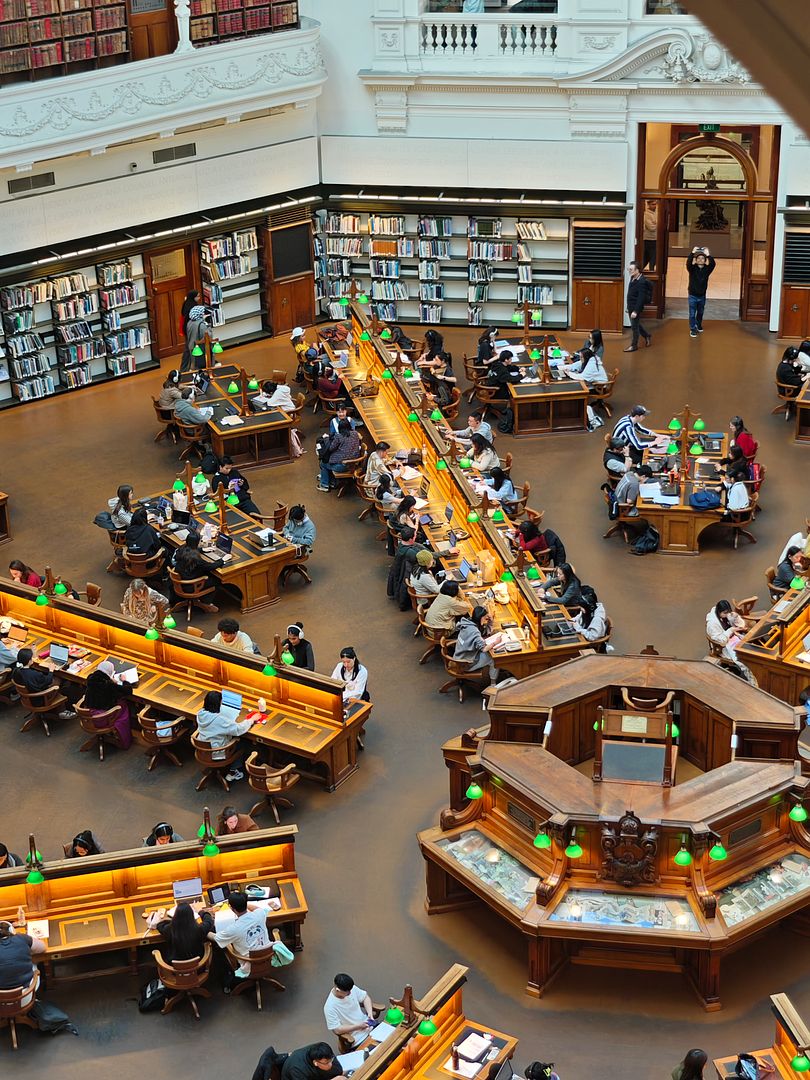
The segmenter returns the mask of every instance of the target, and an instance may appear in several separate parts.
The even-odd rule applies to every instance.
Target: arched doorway
[[[728,137],[724,134],[696,134],[687,127],[672,126],[672,146],[653,175],[640,169],[641,192],[637,209],[637,254],[654,286],[654,314],[687,317],[687,288],[686,257],[694,247],[708,247],[718,264],[709,287],[712,317],[766,321],[769,315],[771,262],[775,214],[775,171],[778,160],[778,129],[768,129],[766,155],[760,145],[760,129],[743,129],[749,137]],[[766,175],[763,183],[755,156],[764,164]]]

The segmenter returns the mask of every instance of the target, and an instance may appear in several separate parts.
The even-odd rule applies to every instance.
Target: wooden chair
[[[174,592],[179,599],[171,607],[171,611],[179,610],[185,608],[187,612],[187,623],[191,621],[192,608],[196,606],[207,613],[215,613],[219,610],[216,605],[204,602],[203,598],[212,594],[216,591],[216,584],[210,584],[207,575],[185,581],[181,579],[175,570],[170,568],[169,574]]]
[[[527,506],[525,509],[525,515],[528,521],[530,521],[537,525],[539,529],[544,517],[545,511],[537,511]]]
[[[753,625],[764,613],[757,613],[753,610],[758,601],[758,596],[752,596],[739,601],[732,598],[730,602],[735,613],[743,618],[747,622],[749,626]]]
[[[100,761],[104,761],[104,749],[105,741],[120,748],[120,739],[112,721],[119,714],[120,708],[117,704],[110,709],[95,715],[85,707],[83,698],[75,706],[76,712],[79,717],[82,730],[90,736],[80,747],[80,752],[89,752],[93,747],[97,747]]]
[[[272,369],[271,380],[278,385],[286,385],[288,377],[286,370],[276,369]]]
[[[750,497],[757,493],[756,513],[761,513],[764,508],[761,502],[761,495],[767,473],[767,466],[759,464],[759,474],[757,480],[749,480],[744,482]]]
[[[156,418],[160,426],[154,438],[153,442],[159,442],[168,436],[175,445],[177,441],[176,430],[176,424],[174,410],[161,408],[156,398],[152,395],[152,400]]]
[[[441,411],[446,420],[454,420],[458,418],[461,398],[461,391],[458,387],[454,387],[451,393],[451,398],[447,405],[441,407]]]
[[[178,436],[185,445],[179,456],[179,460],[185,460],[195,454],[201,461],[205,454],[203,443],[207,432],[206,425],[191,425],[175,421]]]
[[[477,388],[479,384],[485,380],[488,375],[490,369],[485,365],[478,365],[473,358],[469,358],[464,354],[463,360],[465,375],[471,385],[467,398],[469,404],[471,404]]]
[[[212,952],[211,942],[207,942],[204,948],[202,957],[197,957],[187,960],[166,961],[158,950],[153,950],[152,955],[157,966],[158,976],[165,987],[174,992],[167,999],[161,1011],[163,1015],[171,1012],[180,1001],[188,999],[196,1019],[201,1020],[195,997],[211,998],[211,994],[204,986],[210,975]]]
[[[211,778],[215,777],[226,791],[230,791],[229,782],[225,779],[225,774],[240,754],[238,738],[233,739],[223,747],[215,749],[195,731],[191,736],[191,743],[194,748],[195,757],[202,770],[202,776],[195,788],[198,791],[202,790]]]
[[[243,956],[236,952],[232,944],[226,947],[226,956],[234,971],[240,964],[250,962],[250,975],[242,977],[237,977],[231,991],[231,996],[237,996],[245,992],[251,987],[255,988],[257,1010],[262,1011],[261,983],[266,982],[279,992],[285,991],[286,987],[272,975],[275,970],[272,961],[275,950],[272,944],[262,949],[250,950],[247,956]],[[280,933],[275,928],[272,932],[273,941],[280,941]]]
[[[33,1029],[37,1029],[37,1023],[28,1016],[36,1001],[36,991],[39,984],[40,974],[39,969],[35,967],[32,979],[28,985],[8,989],[0,990],[0,1027],[9,1027],[11,1035],[12,1048],[15,1052],[18,1048],[17,1031],[17,1025],[21,1024]]]
[[[355,486],[357,482],[363,478],[365,470],[365,453],[354,459],[348,459],[342,463],[340,471],[332,471],[331,476],[338,486],[337,496],[340,500],[349,489]]]
[[[478,401],[482,419],[486,419],[488,413],[492,412],[498,415],[502,414],[510,405],[509,399],[495,396],[499,393],[500,387],[492,386],[487,386],[483,382],[479,382],[474,389],[474,394]]]
[[[511,452],[507,452],[505,456],[500,461],[500,465],[507,477],[511,479],[511,472],[513,464],[513,455]]]
[[[617,379],[619,374],[619,369],[615,368],[610,374],[608,382],[603,384],[595,384],[590,387],[589,402],[594,406],[598,404],[603,408],[608,418],[612,417],[612,411],[610,407],[607,403],[609,398],[612,397]]]
[[[278,769],[266,764],[257,764],[258,751],[253,751],[245,761],[249,787],[263,797],[249,810],[249,816],[253,817],[260,812],[267,809],[271,811],[276,823],[280,822],[278,806],[293,809],[295,804],[285,796],[299,781],[300,777],[293,763]]]
[[[746,509],[737,511],[726,511],[728,518],[718,520],[717,524],[723,528],[731,531],[733,548],[737,549],[740,537],[744,537],[752,543],[757,543],[756,538],[744,526],[753,524],[756,512],[758,493],[754,492],[751,496],[750,504]]]
[[[345,398],[341,396],[335,398],[331,398],[324,395],[316,389],[316,400],[313,409],[313,413],[317,412],[320,405],[324,414],[321,426],[326,426],[336,413],[337,407],[341,404],[345,404]]]
[[[522,493],[516,501],[512,502],[503,501],[502,505],[504,510],[508,517],[514,521],[522,517],[526,511],[528,498],[531,491],[531,486],[529,481],[525,481],[522,487]]]
[[[40,722],[45,732],[46,736],[50,736],[48,718],[58,718],[58,714],[67,708],[68,700],[62,693],[57,683],[45,690],[33,693],[26,690],[23,686],[17,685],[21,705],[28,710],[20,731],[24,733]]]
[[[358,520],[363,521],[370,515],[374,513],[377,505],[376,494],[377,485],[366,482],[364,477],[358,477],[356,483],[356,489],[361,498],[367,504],[358,517]]]
[[[776,383],[776,391],[780,402],[772,411],[771,416],[783,412],[785,420],[789,420],[792,408],[795,407],[796,400],[801,388],[789,384],[781,383],[777,378]]]
[[[298,574],[306,584],[312,584],[312,579],[305,567],[310,557],[310,553],[308,552],[298,557],[295,563],[289,564],[283,568],[279,575],[279,586],[281,587],[286,585],[290,577],[294,574]]]
[[[606,617],[606,631],[603,637],[587,642],[585,647],[593,649],[599,653],[605,653],[612,634],[613,626],[610,617]]]
[[[91,606],[101,606],[101,601],[102,591],[101,587],[91,582],[87,582],[85,590],[77,590],[80,597],[84,597],[87,604]]]
[[[775,585],[776,570],[774,566],[770,566],[765,570],[766,583],[771,601],[772,603],[776,603],[788,590],[786,587]]]
[[[125,546],[125,540],[126,530],[122,529],[120,530],[108,530],[107,534],[113,551],[113,557],[106,569],[107,573],[124,573],[123,554],[123,550]]]
[[[140,578],[147,580],[157,577],[162,577],[165,566],[166,555],[163,549],[152,555],[147,556],[139,553],[132,553],[125,546],[122,550],[122,567],[125,574],[132,578]]]
[[[202,629],[195,627],[191,625],[187,625],[186,629],[186,633],[190,636],[200,638],[204,638],[204,632]]]
[[[188,718],[184,716],[170,718],[151,712],[151,706],[146,706],[138,714],[141,741],[146,745],[146,755],[148,759],[147,771],[152,771],[163,756],[174,765],[180,768],[183,764],[171,748],[177,746],[189,734],[191,727]]]
[[[309,404],[315,401],[315,405],[317,408],[317,396],[316,383],[314,377],[303,370],[302,375],[306,387],[305,400],[305,404]]]
[[[417,615],[419,623],[419,629],[424,639],[429,646],[419,658],[419,664],[423,665],[433,656],[441,652],[442,646],[442,642],[447,632],[445,629],[430,627],[425,621],[423,612],[417,610]]]
[[[12,694],[17,694],[17,688],[13,681],[11,668],[0,672],[0,702],[9,705],[13,703]]]
[[[439,693],[447,693],[456,688],[458,694],[459,702],[463,704],[465,684],[474,684],[483,689],[489,679],[489,672],[485,669],[471,671],[469,663],[456,660],[453,655],[452,650],[455,646],[455,639],[451,640],[443,636],[440,643],[441,654],[447,674],[452,677],[439,688]]]
[[[625,503],[618,505],[619,515],[603,536],[606,539],[611,537],[618,532],[621,532],[625,544],[630,544],[630,525],[640,519],[637,514],[632,517],[628,517],[629,511],[633,509],[632,504]],[[606,506],[610,507],[610,499],[608,491],[604,491],[603,494]]]

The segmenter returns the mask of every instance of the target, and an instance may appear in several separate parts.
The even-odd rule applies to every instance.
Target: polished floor
[[[258,1014],[248,997],[205,1000],[199,1025],[183,1007],[170,1016],[139,1016],[134,1002],[142,979],[108,978],[53,988],[50,996],[73,1016],[82,1037],[21,1034],[22,1050],[12,1058],[15,1077],[86,1080],[90,1069],[122,1080],[219,1075],[248,1078],[263,1047],[289,1048],[324,1036],[321,1006],[336,971],[347,970],[378,999],[400,992],[406,981],[419,993],[456,960],[471,967],[464,1000],[469,1014],[520,1037],[518,1069],[535,1058],[555,1061],[562,1080],[601,1076],[643,1080],[665,1077],[690,1046],[703,1046],[712,1057],[762,1046],[771,1040],[767,994],[787,990],[810,1017],[810,947],[805,940],[780,929],[724,963],[722,1012],[707,1017],[679,976],[571,967],[540,1002],[524,995],[525,955],[520,938],[482,910],[429,918],[424,913],[423,867],[414,838],[417,830],[435,822],[448,794],[440,743],[482,719],[479,703],[436,694],[444,674],[435,662],[420,668],[409,616],[398,613],[384,596],[387,561],[371,523],[358,523],[359,502],[315,492],[313,443],[320,421],[309,414],[304,423],[309,453],[292,465],[251,472],[256,502],[265,510],[276,500],[304,500],[319,529],[311,587],[292,586],[279,605],[241,621],[261,644],[299,617],[313,642],[318,669],[330,672],[340,647],[352,643],[370,670],[374,709],[360,771],[334,795],[300,783],[289,819],[300,825],[297,863],[312,911],[302,931],[306,949],[283,974],[287,993],[268,996],[266,1011]],[[618,538],[602,540],[607,525],[601,496],[603,432],[541,439],[499,438],[499,450],[515,453],[514,477],[532,481],[531,505],[546,510],[546,523],[562,535],[581,577],[594,585],[614,621],[616,649],[633,652],[652,642],[663,653],[692,657],[704,655],[704,613],[721,597],[765,596],[764,571],[808,514],[807,449],[792,443],[792,425],[773,415],[773,372],[782,347],[759,326],[712,322],[708,311],[705,335],[692,342],[682,320],[653,325],[653,346],[628,356],[620,352],[628,338],[608,341],[606,363],[621,367],[614,416],[638,401],[650,407],[652,425],[663,426],[687,401],[715,429],[740,412],[758,438],[768,474],[755,531],[760,543],[731,550],[726,533],[709,536],[700,558],[631,557]],[[104,574],[109,544],[91,520],[122,481],[147,494],[171,483],[177,467],[176,449],[153,442],[154,424],[149,395],[160,383],[154,373],[2,413],[0,486],[11,494],[14,539],[1,554],[54,570],[77,583],[91,580],[103,585],[103,604],[116,608],[126,581]],[[140,749],[111,754],[104,764],[78,751],[80,731],[66,723],[48,741],[38,731],[18,734],[19,713],[8,708],[0,767],[0,839],[19,851],[31,830],[47,857],[81,828],[92,827],[108,848],[133,846],[157,820],[168,819],[182,835],[193,836],[203,804],[192,763],[147,774]],[[245,366],[262,374],[290,360],[289,344],[280,340],[243,351]],[[474,347],[474,331],[451,330],[446,339],[456,358]],[[7,1032],[0,1031],[2,1074],[11,1076]],[[251,804],[245,785],[235,785],[230,797],[241,810]],[[215,616],[202,616],[198,625],[213,633]],[[207,797],[216,811],[223,800],[213,791]]]

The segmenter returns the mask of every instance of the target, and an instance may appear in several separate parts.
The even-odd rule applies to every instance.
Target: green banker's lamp
[[[529,358],[535,361],[542,359],[542,353],[535,347],[529,354]]]
[[[693,425],[693,430],[699,432],[705,431],[706,426],[705,421],[701,418],[697,418]]]
[[[148,627],[144,634],[145,639],[152,641],[158,640],[160,635],[158,630],[154,627]]]
[[[26,883],[31,884],[42,884],[45,880],[42,870],[43,863],[41,853],[36,847],[36,843],[33,834],[29,834],[29,851],[26,857],[26,862],[29,872],[26,878]]]
[[[238,495],[234,491],[226,497],[226,503],[231,506],[235,506],[239,503],[239,499]]]
[[[552,842],[551,838],[545,830],[542,830],[534,837],[533,844],[537,849],[548,849],[552,847]]]
[[[523,314],[519,311],[514,311],[511,321],[516,324],[520,324],[523,319]]]
[[[49,605],[49,600],[46,594],[41,591],[37,596],[35,600],[35,605],[40,607]]]
[[[248,390],[255,391],[259,389],[259,381],[254,375],[248,382]]]
[[[232,380],[228,385],[227,389],[227,393],[231,394],[235,394],[239,392],[240,388],[236,382]]]
[[[367,294],[365,292],[358,294],[357,301],[361,304],[368,304],[369,298]]]
[[[290,665],[294,664],[295,660],[294,654],[290,650],[285,649],[281,654],[281,658],[282,662],[286,665]]]
[[[382,331],[380,335],[381,339],[385,340],[389,340],[392,335],[390,329],[386,326]]]
[[[371,340],[371,335],[367,330],[363,330],[360,335],[360,340],[365,342]]]
[[[269,677],[273,677],[277,675],[277,670],[271,663],[267,663],[262,670],[262,675]]]
[[[437,408],[431,412],[430,417],[431,421],[438,422],[444,419],[442,412]]]
[[[209,514],[216,513],[218,509],[217,505],[214,501],[209,499],[206,503],[204,507],[204,512]]]
[[[340,298],[339,302],[340,306],[345,307],[349,306],[350,301],[349,297],[344,296]]]
[[[166,629],[175,629],[177,625],[176,621],[172,615],[168,614],[163,621],[163,627]]]
[[[531,321],[538,323],[542,321],[542,310],[538,309],[533,309],[531,313]]]
[[[222,345],[218,340],[213,342],[211,349],[212,354],[221,354],[224,350]]]
[[[677,432],[681,431],[682,427],[681,421],[677,417],[673,417],[670,421],[668,425],[668,430],[673,432]]]
[[[220,850],[216,843],[216,837],[211,825],[210,812],[208,807],[204,807],[203,814],[203,823],[198,832],[198,836],[204,843],[202,854],[206,857],[214,857],[220,854]]]
[[[60,580],[56,582],[54,586],[53,591],[55,595],[63,595],[67,594],[68,590],[67,586]]]
[[[191,351],[191,355],[198,357],[204,355],[203,349],[199,345],[195,345]]]
[[[181,492],[185,490],[186,486],[185,482],[182,479],[178,478],[173,482],[172,490],[177,492]]]

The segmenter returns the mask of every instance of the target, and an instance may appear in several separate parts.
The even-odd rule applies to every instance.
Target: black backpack
[[[639,537],[632,546],[631,551],[637,555],[643,555],[657,552],[660,542],[660,536],[657,530],[649,524],[646,529]]]
[[[145,985],[140,992],[138,1002],[138,1008],[141,1013],[146,1013],[160,1011],[163,1007],[168,997],[168,991],[160,979],[156,978]]]
[[[37,999],[28,1016],[36,1021],[38,1030],[45,1033],[56,1034],[64,1030],[78,1036],[79,1032],[66,1013],[53,1004]]]

